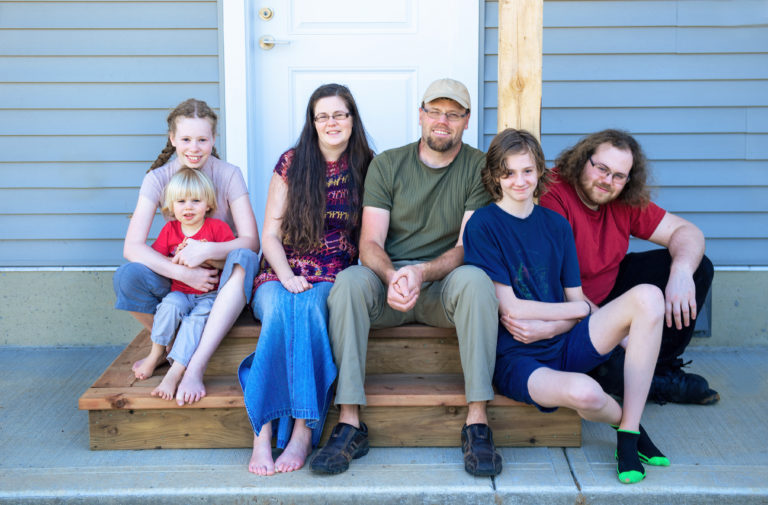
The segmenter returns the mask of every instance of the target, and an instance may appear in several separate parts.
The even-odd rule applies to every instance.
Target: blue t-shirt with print
[[[528,217],[521,219],[508,213],[495,204],[491,204],[476,211],[467,223],[463,236],[464,262],[478,267],[485,271],[492,281],[512,287],[515,294],[519,299],[556,303],[565,301],[563,288],[581,286],[580,275],[573,234],[568,221],[556,212],[536,205]],[[543,360],[551,359],[559,355],[564,342],[562,335],[528,344],[515,341],[503,325],[499,324],[497,347],[497,356],[513,352]]]

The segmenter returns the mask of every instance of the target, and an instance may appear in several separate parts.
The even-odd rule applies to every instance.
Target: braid
[[[176,127],[176,122],[179,117],[208,119],[211,123],[212,132],[215,137],[218,118],[215,112],[210,108],[206,102],[190,98],[181,103],[170,112],[167,118],[168,130],[169,134],[174,134]],[[172,144],[169,138],[163,150],[147,172],[153,170],[167,163],[175,151],[175,148]],[[220,158],[214,146],[211,154],[215,157]]]
[[[175,147],[174,147],[169,139],[166,145],[157,158],[152,164],[147,172],[151,171],[167,163],[175,151]]]
[[[215,145],[212,149],[212,153],[211,151],[212,156],[217,157],[215,158],[221,159],[215,147]]]

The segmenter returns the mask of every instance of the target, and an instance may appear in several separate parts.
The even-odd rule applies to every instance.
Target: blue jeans
[[[256,290],[252,304],[254,316],[261,320],[262,326],[256,350],[241,363],[238,373],[243,392],[246,409],[254,431],[258,435],[263,425],[273,421],[273,433],[277,433],[277,448],[284,448],[290,439],[294,419],[305,419],[308,427],[312,430],[312,445],[318,445],[330,401],[331,387],[338,373],[334,363],[327,330],[328,312],[326,301],[333,284],[328,282],[315,283],[311,289],[295,295],[286,290],[279,281],[267,281]]]
[[[143,264],[134,262],[123,265],[118,268],[113,277],[113,284],[117,299],[115,305],[116,309],[149,314],[154,314],[159,303],[169,292],[171,283],[169,279],[154,272]],[[258,255],[249,249],[235,249],[228,254],[225,264],[220,275],[219,290],[226,284],[236,263],[241,265],[246,273],[243,285],[246,303],[250,303],[254,278],[258,270]]]

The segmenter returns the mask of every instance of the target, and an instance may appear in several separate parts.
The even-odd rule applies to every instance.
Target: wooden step
[[[90,444],[92,449],[209,448],[251,447],[252,430],[243,406],[242,392],[235,374],[236,367],[225,370],[210,367],[205,379],[207,396],[197,403],[180,407],[173,403],[149,395],[160,381],[166,369],[159,369],[153,377],[144,381],[136,380],[131,369],[132,362],[146,355],[150,344],[148,332],[142,331],[79,400],[79,409],[89,410]],[[410,360],[410,370],[419,370],[420,374],[392,373],[368,373],[365,386],[368,404],[363,410],[363,418],[369,427],[371,445],[376,446],[455,446],[460,444],[459,433],[466,415],[463,376],[447,366],[449,373],[422,373],[419,360]],[[573,411],[563,408],[549,415],[499,395],[487,407],[497,446],[580,446],[581,421]],[[372,332],[369,347],[377,348],[374,342],[402,341],[395,347],[405,353],[414,346],[430,349],[432,345],[445,346],[444,356],[459,350],[447,348],[451,337],[456,348],[454,330],[414,325]],[[240,353],[248,354],[254,347],[237,349],[237,344],[227,348],[226,344],[250,341],[258,338],[258,324],[237,324],[214,355],[222,363],[240,363]],[[336,408],[331,407],[323,436],[325,440],[337,418]],[[384,345],[377,352],[386,350]]]

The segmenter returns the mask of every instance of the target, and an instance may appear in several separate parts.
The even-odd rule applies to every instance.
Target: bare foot
[[[143,380],[150,378],[153,374],[154,371],[164,358],[165,355],[163,351],[166,348],[153,343],[152,348],[148,356],[135,362],[132,366],[136,379]]]
[[[267,422],[262,428],[258,436],[254,432],[254,443],[252,455],[248,467],[248,471],[257,475],[266,476],[274,475],[275,471],[275,464],[272,457],[271,436],[271,422]]]
[[[291,472],[302,468],[312,448],[311,444],[312,432],[306,425],[304,420],[296,420],[289,443],[275,462],[277,472]]]
[[[151,392],[151,396],[157,396],[165,400],[173,400],[175,395],[177,386],[184,375],[185,367],[175,362],[174,363],[166,374],[159,385]]]
[[[176,400],[178,405],[181,406],[187,403],[191,404],[200,400],[206,396],[206,392],[205,387],[202,381],[202,377],[187,370],[179,384],[176,393]]]

